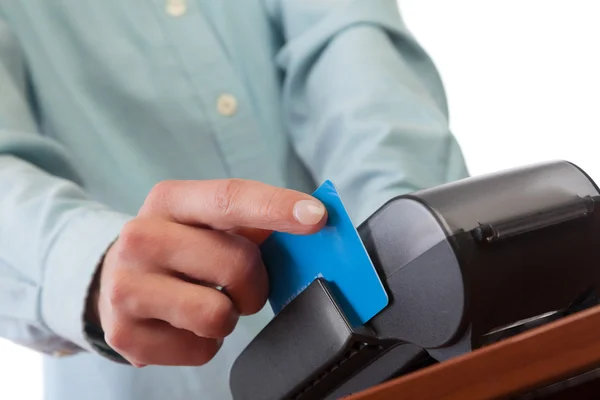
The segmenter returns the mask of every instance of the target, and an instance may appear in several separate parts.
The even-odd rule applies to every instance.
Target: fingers
[[[260,246],[270,235],[273,231],[261,229],[241,227],[237,227],[232,229],[228,231],[228,233],[235,234],[246,238],[256,244]]]
[[[240,315],[254,314],[264,306],[268,293],[268,280],[258,246],[273,231],[306,234],[316,233],[326,224],[327,216],[325,206],[308,194],[279,188],[253,181],[231,179],[208,181],[170,181],[159,184],[151,191],[137,217],[125,226],[115,244],[109,249],[102,265],[98,300],[100,320],[110,346],[136,365],[152,364],[165,365],[201,365],[213,358],[219,348],[221,340],[232,332]],[[224,292],[217,290],[215,286],[223,287]]]
[[[227,230],[239,227],[255,228],[299,234],[307,234],[317,232],[326,223],[326,210],[323,204],[311,196],[300,192],[276,187],[255,181],[235,179],[221,180],[189,181],[164,181],[154,187],[140,211],[140,216],[159,215],[182,224],[210,227],[219,230]]]
[[[136,218],[126,225],[111,255],[111,260],[126,269],[185,277],[214,287],[223,286],[235,307],[242,316],[258,312],[265,304],[268,294],[268,277],[257,245],[244,237],[223,232],[202,229],[154,219]],[[116,253],[116,260],[112,260],[113,253]]]
[[[221,340],[199,337],[192,332],[178,329],[162,321],[151,320],[138,322],[127,321],[111,324],[109,329],[105,332],[105,339],[112,348],[134,365],[196,366],[204,365],[214,357],[222,344]]]
[[[170,276],[154,274],[149,274],[141,279],[135,279],[134,274],[121,276],[120,281],[111,286],[111,290],[108,297],[114,322],[134,320],[139,321],[155,319],[167,322],[175,328],[191,331],[197,336],[215,339],[223,339],[233,331],[237,323],[239,315],[231,300],[224,294],[213,288],[194,284],[180,280]]]

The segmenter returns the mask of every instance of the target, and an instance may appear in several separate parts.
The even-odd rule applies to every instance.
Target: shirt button
[[[187,10],[186,0],[166,0],[166,12],[170,15],[176,17],[178,17],[184,15]]]
[[[217,100],[217,110],[221,115],[226,116],[231,116],[235,114],[237,110],[238,105],[237,104],[237,99],[233,95],[229,94],[222,94]]]

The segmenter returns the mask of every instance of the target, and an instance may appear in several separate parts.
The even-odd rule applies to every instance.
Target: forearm
[[[111,211],[86,198],[81,188],[70,181],[48,174],[22,159],[5,155],[0,156],[0,185],[3,189],[0,195],[0,252],[2,256],[0,272],[0,311],[0,336],[43,353],[70,352],[91,348],[83,333],[85,301],[88,288],[97,265],[105,249],[116,236],[128,217]]]
[[[449,128],[441,85],[428,60],[412,55],[419,50],[409,43],[401,43],[395,46],[385,31],[375,26],[364,25],[351,28],[335,37],[307,74],[306,86],[307,102],[309,108],[306,129],[313,131],[309,135],[301,129],[296,130],[294,139],[298,150],[305,158],[319,180],[334,179],[357,220],[363,220],[384,202],[396,195],[440,184],[467,175],[460,150]]]
[[[406,29],[399,17],[389,10],[391,2],[378,0],[371,3],[371,10],[362,12],[366,2],[354,1],[334,8],[303,33],[295,37],[281,52],[279,60],[287,72],[284,93],[286,115],[295,147],[318,180],[334,179],[354,219],[358,223],[393,196],[450,181],[468,175],[459,147],[449,128],[445,94],[437,70],[427,55]]]
[[[6,24],[0,19],[0,336],[43,353],[72,352],[85,348],[92,349],[83,333],[85,301],[92,276],[102,255],[128,217],[112,211],[88,198],[80,185],[78,175],[70,160],[71,156],[65,148],[55,141],[40,134],[28,101],[25,63],[15,38]]]

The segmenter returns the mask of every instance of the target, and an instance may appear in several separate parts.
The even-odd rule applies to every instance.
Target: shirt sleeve
[[[29,100],[22,54],[6,24],[0,21],[0,336],[16,343],[46,354],[74,353],[83,350],[94,350],[84,334],[84,312],[88,289],[99,261],[109,245],[118,235],[122,226],[130,217],[113,211],[89,199],[78,183],[79,179],[70,159],[71,155],[57,143],[39,133]]]
[[[409,31],[401,17],[395,0],[273,0],[267,2],[269,12],[285,43],[277,55],[278,66],[284,71],[283,96],[284,115],[295,149],[319,183],[330,178],[337,187],[355,223],[360,223],[385,202],[398,195],[466,177],[468,172],[460,147],[450,130],[446,97],[440,77],[431,59]]]

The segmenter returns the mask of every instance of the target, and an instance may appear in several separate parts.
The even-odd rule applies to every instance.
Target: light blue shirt
[[[135,368],[112,361],[93,348],[84,334],[82,315],[88,286],[100,257],[126,221],[134,216],[153,184],[168,179],[249,178],[309,192],[327,178],[335,181],[356,225],[393,196],[467,176],[462,154],[448,127],[448,112],[442,84],[433,64],[400,19],[395,0],[262,0],[0,0],[0,335],[44,354],[46,400],[152,400],[229,399],[228,372],[236,356],[272,316],[267,306],[257,315],[243,318],[218,355],[209,364],[197,368],[157,367]]]

